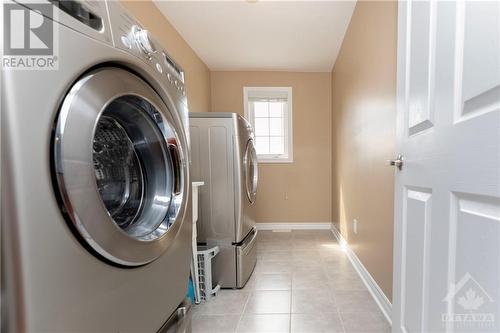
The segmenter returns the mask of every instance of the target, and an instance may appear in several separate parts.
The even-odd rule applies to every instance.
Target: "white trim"
[[[270,158],[258,157],[258,163],[261,164],[273,164],[278,163],[276,164],[283,163],[294,163],[293,158],[287,157],[289,158],[280,158],[282,157]]]
[[[254,87],[244,86],[243,91],[244,117],[253,125],[254,121],[248,106],[248,101],[249,95],[253,92],[262,92],[266,93],[281,92],[285,93],[287,97],[287,111],[284,118],[287,128],[287,132],[285,136],[285,141],[284,143],[287,151],[286,155],[272,157],[272,155],[258,155],[258,163],[293,163],[293,124],[293,91],[292,87]]]
[[[256,223],[257,230],[330,230],[332,223],[330,222],[316,222],[312,223]]]
[[[331,226],[331,230],[333,234],[338,241],[341,246],[345,251],[351,263],[354,267],[370,293],[386,318],[392,326],[392,305],[384,293],[368,271],[359,259],[355,253],[349,246],[347,242],[332,223]]]

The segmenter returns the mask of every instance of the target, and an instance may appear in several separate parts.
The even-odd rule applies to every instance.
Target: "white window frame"
[[[258,154],[258,163],[293,163],[293,133],[292,110],[292,87],[243,87],[244,102],[244,113],[245,117],[252,125],[254,128],[254,118],[252,110],[249,107],[249,95],[262,95],[263,97],[272,96],[273,94],[280,95],[286,94],[287,98],[287,107],[284,116],[284,126],[285,133],[284,138],[285,154],[275,155],[277,154],[262,155],[264,154]]]

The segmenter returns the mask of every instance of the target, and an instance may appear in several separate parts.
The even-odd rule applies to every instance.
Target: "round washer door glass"
[[[74,229],[83,241],[102,257],[115,263],[128,266],[142,265],[152,261],[162,254],[174,241],[183,219],[187,181],[187,172],[184,153],[186,145],[181,126],[154,90],[140,78],[122,69],[108,68],[92,72],[75,84],[64,101],[56,124],[54,159],[57,184],[63,207]]]
[[[252,140],[247,141],[247,145],[244,157],[244,168],[247,196],[250,202],[254,203],[256,198],[258,179],[258,164],[256,151]]]

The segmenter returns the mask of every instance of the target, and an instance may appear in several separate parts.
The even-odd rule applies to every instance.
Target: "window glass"
[[[284,101],[279,101],[281,102],[270,102],[269,105],[269,116],[272,117],[283,117],[283,107],[285,103]]]
[[[254,132],[256,136],[269,136],[269,118],[255,118],[254,123]]]
[[[270,118],[269,121],[269,135],[272,136],[280,136],[280,137],[284,135],[283,130],[283,119],[281,118]]]
[[[270,145],[269,152],[272,154],[283,154],[284,152],[283,142],[283,138],[281,137],[270,137]]]
[[[269,154],[269,137],[258,137],[257,135],[256,140],[256,149],[258,153],[257,153],[258,155],[260,151],[260,154]]]
[[[269,113],[268,112],[268,102],[254,102],[254,116],[257,117],[268,117]]]

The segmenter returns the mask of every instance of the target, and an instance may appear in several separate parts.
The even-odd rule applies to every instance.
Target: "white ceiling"
[[[268,70],[324,72],[331,71],[340,48],[355,5],[355,1],[254,1],[167,1],[155,0],[156,5],[211,70]]]

